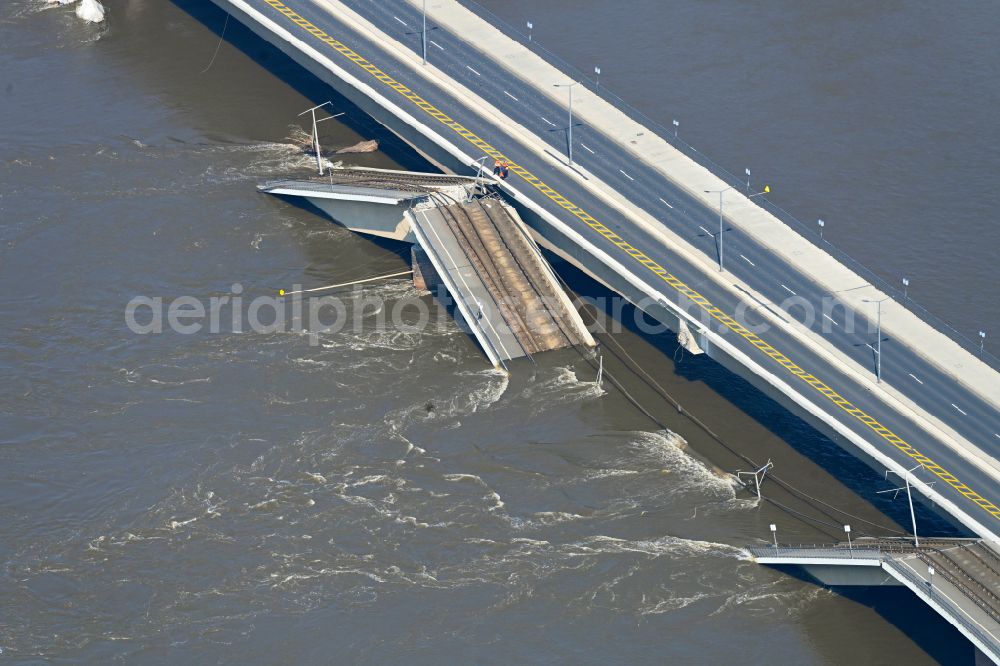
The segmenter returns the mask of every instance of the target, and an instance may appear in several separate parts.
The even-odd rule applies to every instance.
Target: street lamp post
[[[933,599],[933,577],[935,572],[935,568],[930,564],[928,567],[928,577],[929,597]]]
[[[599,81],[601,72],[601,68],[599,66],[595,66],[594,71],[595,71],[596,79],[596,87],[599,88]]]
[[[849,544],[849,548],[851,559],[853,559],[853,547],[851,537],[851,525],[844,525],[844,530],[847,535],[848,540]]]
[[[719,259],[719,272],[724,271],[723,242],[724,225],[723,204],[723,197],[724,193],[735,188],[737,186],[730,186],[721,190],[705,190],[704,193],[719,194],[719,230],[717,238],[718,253]],[[749,199],[765,194],[770,193],[770,187],[766,184],[762,191],[748,195]]]
[[[904,290],[904,301],[908,299],[908,287],[910,284],[909,278],[905,277],[901,279]]]
[[[750,168],[745,168],[745,173],[747,180],[746,187],[748,193],[750,190],[750,178],[751,172]]]
[[[777,554],[778,548],[778,543],[776,537],[776,528],[777,530],[776,524],[770,524],[769,527],[773,537],[774,543],[774,547]]]
[[[674,127],[675,137],[675,141],[678,137],[679,121],[675,119],[673,119],[672,123]]]
[[[577,81],[570,84],[554,84],[554,87],[564,87],[568,89],[568,128],[567,133],[568,143],[568,164],[573,165],[573,143],[572,138],[573,116],[573,87],[581,82]]]
[[[528,29],[528,41],[530,42],[532,41],[532,37],[533,23],[530,21],[526,21],[526,25]]]
[[[881,320],[881,303],[889,299],[887,298],[877,300],[867,299],[863,299],[864,302],[869,303],[875,303],[877,306],[877,333],[876,364],[876,375],[877,383],[880,383],[881,379],[881,342],[882,340],[880,324]]]
[[[986,331],[979,331],[979,335],[981,340],[980,347],[980,357],[982,358],[984,354],[984,346],[986,335]]]
[[[822,219],[818,219],[817,222],[819,229],[819,233],[821,241],[823,238],[824,229],[825,225],[825,221]]]

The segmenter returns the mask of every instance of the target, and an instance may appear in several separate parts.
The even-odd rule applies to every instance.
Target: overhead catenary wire
[[[209,64],[199,73],[204,74],[209,70],[214,63],[224,40],[230,17],[230,14],[227,13],[222,32],[221,32],[219,41]]]
[[[390,274],[377,276],[368,278],[347,282],[307,289],[293,291],[279,290],[279,296],[287,296],[322,291],[350,286],[407,275],[413,274],[413,270],[408,270]]]

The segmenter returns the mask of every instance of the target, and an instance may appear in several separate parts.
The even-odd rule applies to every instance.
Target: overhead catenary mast
[[[318,123],[344,115],[344,112],[332,115],[328,117],[317,120],[316,115],[316,111],[326,105],[333,105],[328,101],[313,107],[299,114],[300,117],[307,113],[311,113],[312,123],[312,144],[316,157],[318,171],[319,175],[324,176],[323,163],[318,133]]]

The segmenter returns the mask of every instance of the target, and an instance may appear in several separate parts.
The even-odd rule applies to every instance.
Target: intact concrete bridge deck
[[[954,626],[975,645],[980,654],[1000,665],[1000,557],[992,548],[977,540],[922,540],[919,547],[901,541],[858,539],[853,544],[842,543],[831,546],[760,546],[748,548],[751,557],[760,564],[800,567],[821,583],[831,586],[905,586]]]
[[[542,244],[676,330],[687,323],[701,348],[875,466],[902,471],[919,464],[913,485],[964,525],[985,538],[1000,542],[1000,375],[901,306],[884,302],[883,382],[877,384],[873,375],[874,331],[853,331],[850,321],[866,322],[873,307],[862,299],[881,299],[883,295],[735,190],[725,192],[727,271],[717,271],[717,255],[718,195],[705,194],[729,186],[647,129],[579,85],[573,103],[582,124],[574,129],[576,165],[565,164],[565,105],[554,84],[571,82],[568,76],[453,1],[431,0],[428,9],[434,27],[429,65],[420,64],[419,9],[412,3],[317,0],[213,0],[446,170],[471,174],[481,156],[511,160],[511,178],[500,185]],[[824,315],[806,326],[789,314],[805,302]],[[821,306],[831,296],[843,305],[827,311]]]

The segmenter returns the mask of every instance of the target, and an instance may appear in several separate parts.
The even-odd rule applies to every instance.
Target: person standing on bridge
[[[494,168],[492,173],[496,176],[502,177],[502,161],[498,158],[496,158]]]
[[[504,159],[501,165],[501,171],[500,178],[506,180],[509,174],[509,170],[510,164]]]

